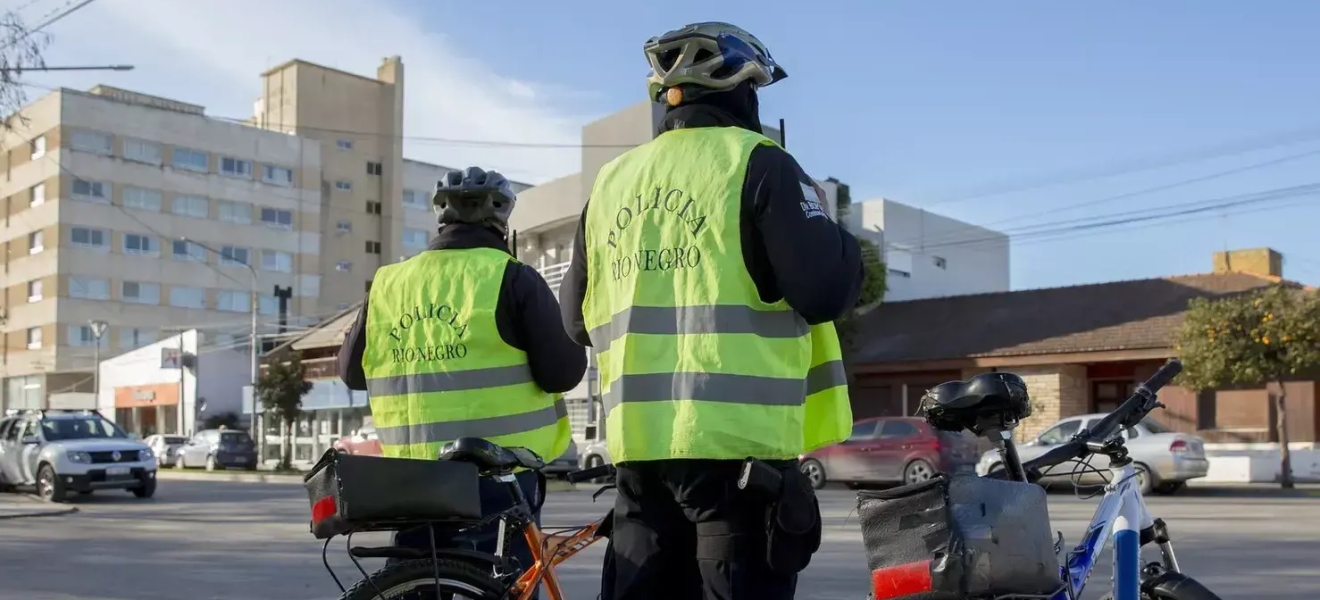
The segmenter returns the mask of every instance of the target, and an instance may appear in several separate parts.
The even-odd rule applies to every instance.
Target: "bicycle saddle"
[[[440,450],[439,459],[444,460],[468,462],[477,466],[479,470],[486,474],[510,471],[519,467],[535,470],[544,468],[544,462],[536,453],[526,448],[518,447],[504,447],[481,438],[465,437],[446,443]]]
[[[1032,413],[1030,399],[1025,382],[1016,374],[1001,372],[980,374],[966,381],[952,381],[941,384],[927,391],[922,398],[918,412],[929,424],[938,429],[949,431],[971,430],[979,434],[982,418],[995,418],[1020,422]]]

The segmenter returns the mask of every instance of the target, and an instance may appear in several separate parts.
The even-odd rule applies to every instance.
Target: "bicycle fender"
[[[1167,571],[1155,577],[1150,578],[1142,584],[1143,591],[1152,598],[1159,600],[1221,600],[1221,598],[1204,586],[1190,577],[1181,573]]]

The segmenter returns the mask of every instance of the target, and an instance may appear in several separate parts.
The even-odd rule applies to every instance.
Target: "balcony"
[[[537,269],[549,285],[553,292],[557,295],[561,284],[569,267],[570,262],[564,262],[547,265]]]

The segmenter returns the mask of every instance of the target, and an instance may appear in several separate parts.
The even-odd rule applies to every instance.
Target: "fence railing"
[[[538,270],[554,292],[557,294],[561,283],[564,278],[570,264],[568,261],[559,263],[548,265],[539,269]]]

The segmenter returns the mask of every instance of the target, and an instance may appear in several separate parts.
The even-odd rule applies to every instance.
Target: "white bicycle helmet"
[[[693,99],[705,93],[728,90],[749,79],[758,87],[768,86],[787,77],[787,73],[773,59],[763,43],[750,33],[731,24],[720,22],[703,22],[688,25],[648,40],[644,48],[652,71],[648,79],[648,89],[651,100],[676,105],[685,99]],[[667,94],[670,89],[679,89],[679,94]]]

